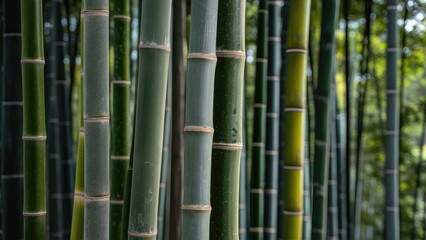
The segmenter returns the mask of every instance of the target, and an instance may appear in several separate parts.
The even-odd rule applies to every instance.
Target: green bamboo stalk
[[[23,105],[23,137],[24,169],[24,206],[23,210],[24,220],[24,239],[45,239],[46,212],[46,192],[45,169],[46,145],[45,103],[44,100],[44,65],[43,34],[43,27],[42,0],[21,0],[22,51],[21,59],[22,69]]]
[[[172,74],[173,78],[172,103],[172,137],[171,168],[170,199],[169,233],[169,238],[171,239],[180,240],[181,234],[181,207],[183,198],[182,194],[183,182],[184,142],[184,132],[185,92],[185,80],[186,72],[185,57],[187,50],[186,33],[186,17],[187,0],[173,0],[172,46]]]
[[[184,129],[185,133],[184,182],[182,212],[182,239],[209,239],[210,214],[211,210],[210,201],[210,185],[213,132],[213,92],[216,62],[216,39],[218,7],[218,0],[201,0],[191,2],[191,9],[190,40],[188,59],[187,85],[186,90],[185,125]]]
[[[289,8],[289,0],[284,0],[282,8],[282,18],[281,45],[281,57],[280,96],[280,105],[279,120],[279,150],[278,148],[279,166],[278,195],[278,199],[277,234],[277,238],[281,240],[283,237],[282,215],[283,211],[283,196],[282,192],[283,178],[283,161],[284,137],[285,121],[284,112],[285,98],[286,64],[287,33],[288,26]]]
[[[246,79],[244,79],[243,87],[242,112],[242,127],[243,125],[242,132],[243,146],[241,154],[240,165],[240,171],[239,182],[240,180],[239,189],[239,211],[238,215],[239,223],[239,240],[247,240],[248,236],[247,235],[248,220],[247,215],[248,208],[247,189],[248,189],[247,182],[247,131],[246,133],[247,126],[246,121],[247,123],[246,102]],[[248,70],[245,68],[245,72]]]
[[[158,222],[158,235],[157,239],[161,240],[166,238],[166,205],[167,185],[168,169],[170,157],[169,148],[170,150],[171,126],[171,114],[172,106],[171,108],[172,80],[172,70],[173,69],[169,68],[167,88],[167,94],[165,111],[164,130],[162,156],[161,171],[159,191],[159,199]],[[169,62],[171,63],[171,57]]]
[[[264,199],[265,177],[265,146],[266,124],[266,114],[267,88],[266,88],[268,44],[267,40],[268,34],[268,15],[267,0],[260,0],[258,14],[256,62],[255,89],[253,130],[252,151],[252,161],[250,181],[250,213],[249,238],[254,240],[257,239],[262,239],[264,236]]]
[[[210,239],[239,239],[239,223],[238,219],[239,201],[239,186],[240,164],[243,139],[242,140],[243,128],[242,122],[243,114],[242,102],[243,104],[245,54],[245,0],[219,0],[217,35],[216,54],[218,59],[215,76],[214,87],[213,124],[215,131],[213,138],[212,153],[212,178],[211,193],[212,211],[210,225]]]
[[[46,66],[47,75],[46,78],[46,97],[48,101],[46,110],[48,118],[47,132],[49,137],[47,141],[48,147],[48,160],[49,176],[48,180],[49,188],[49,234],[52,239],[58,239],[62,238],[63,230],[63,210],[64,212],[62,193],[62,173],[61,168],[59,143],[60,139],[59,134],[59,129],[57,92],[57,88],[55,83],[57,75],[56,53],[57,49],[55,43],[56,36],[55,35],[56,29],[54,26],[57,24],[55,16],[56,12],[56,1],[49,1],[48,10],[50,23],[49,34],[46,42],[48,58]]]
[[[276,239],[277,235],[277,215],[278,199],[277,195],[278,185],[278,170],[279,162],[278,158],[279,140],[279,126],[280,96],[280,79],[279,77],[281,64],[280,61],[280,50],[281,46],[280,41],[280,26],[281,0],[268,0],[268,10],[269,14],[268,25],[268,54],[267,77],[267,94],[266,117],[265,161],[265,188],[264,192],[265,196],[264,209],[264,239]]]
[[[327,198],[328,188],[327,184],[329,173],[329,159],[328,155],[329,147],[329,135],[330,109],[329,104],[331,83],[333,76],[333,66],[335,34],[338,12],[338,0],[322,0],[322,7],[321,34],[320,47],[318,77],[318,86],[315,104],[316,113],[315,116],[315,140],[314,163],[313,188],[313,202],[315,203],[312,214],[312,239],[325,239],[326,234],[327,216]]]
[[[61,228],[63,238],[69,239],[70,235],[71,220],[72,216],[73,185],[71,181],[73,178],[73,168],[74,162],[72,158],[71,133],[71,126],[69,113],[70,109],[69,99],[69,82],[66,80],[65,67],[63,59],[65,58],[66,44],[64,40],[63,28],[61,23],[62,19],[62,12],[63,0],[56,0],[53,5],[54,31],[52,43],[56,49],[54,53],[55,55],[55,61],[56,75],[53,83],[56,89],[56,94],[58,117],[58,129],[59,155],[61,179],[61,195],[63,216],[62,217],[63,225]],[[51,110],[56,112],[56,109]]]
[[[347,205],[346,194],[346,168],[347,168],[344,154],[345,155],[344,132],[344,124],[345,120],[343,116],[341,115],[338,107],[337,94],[336,95],[336,116],[335,120],[336,136],[336,150],[337,172],[338,206],[338,215],[339,235],[339,239],[344,240],[348,239],[347,218],[347,210],[346,203]]]
[[[283,219],[282,224],[284,229],[283,236],[284,239],[302,239],[303,198],[303,175],[304,153],[304,140],[305,111],[306,105],[305,101],[306,91],[306,76],[307,54],[309,25],[310,11],[310,0],[291,0],[290,2],[286,59],[286,70],[285,105],[285,121],[286,125],[284,133],[283,168],[283,199],[284,203],[283,210]]]
[[[84,90],[83,92],[84,84],[84,71],[85,70],[81,69],[80,90],[80,107],[81,111],[80,122],[80,129],[79,134],[77,156],[76,167],[74,197],[73,211],[71,229],[70,239],[75,240],[84,239],[84,133],[83,102]],[[81,43],[80,52],[81,66],[85,65],[84,64],[84,16],[85,15],[81,14],[80,19],[81,23],[80,28],[81,33],[80,38]]]
[[[398,135],[399,114],[397,94],[398,90],[397,85],[397,66],[398,52],[397,29],[397,0],[387,0],[387,27],[388,31],[387,44],[387,65],[386,69],[387,79],[387,100],[386,113],[385,144],[385,196],[385,239],[399,239],[399,194],[398,171],[398,158],[399,152],[398,145],[399,133]]]
[[[309,145],[309,135],[308,122],[308,118],[305,118],[304,141],[305,142],[304,151],[305,157],[304,155],[303,180],[303,235],[302,239],[307,240],[311,240],[311,227],[312,229],[311,214],[312,205],[311,196],[311,178],[310,169],[309,150],[310,146]]]
[[[2,57],[4,65],[4,74],[1,79],[2,97],[1,122],[1,141],[2,145],[1,154],[1,180],[2,227],[3,239],[23,239],[23,218],[22,214],[23,198],[23,179],[22,132],[22,86],[20,56],[21,50],[21,33],[20,10],[20,1],[2,1],[2,7],[4,10],[3,40],[2,47],[3,53]]]
[[[141,31],[139,50],[140,57],[138,87],[137,91],[138,99],[136,109],[136,114],[134,142],[133,164],[134,170],[132,182],[128,235],[129,239],[156,239],[157,235],[157,223],[159,188],[161,167],[161,161],[163,142],[164,121],[167,85],[167,78],[169,58],[169,42],[171,7],[171,0],[149,0],[142,2]]]
[[[336,146],[336,130],[334,127],[330,127],[330,138],[329,159],[330,163],[329,166],[328,189],[328,204],[327,231],[327,239],[338,239],[339,235],[338,215],[337,182],[337,169]],[[330,120],[330,124],[334,123],[336,117],[335,84],[336,83],[332,83],[332,86],[330,100],[331,115]]]
[[[83,67],[85,80],[83,88],[84,90],[83,102],[84,100],[84,128],[85,132],[84,147],[84,180],[85,202],[84,239],[109,239],[109,200],[110,196],[109,171],[109,145],[110,141],[109,124],[109,100],[108,39],[108,14],[108,1],[85,0],[83,6],[82,14],[84,15],[84,63]]]
[[[126,177],[129,160],[131,138],[130,111],[130,88],[131,84],[130,73],[130,17],[130,1],[126,0],[116,0],[114,3],[114,12],[112,17],[114,26],[114,64],[112,86],[112,124],[111,122],[112,137],[110,158],[111,174],[110,222],[109,231],[110,239],[120,239],[121,233],[122,221],[123,201]]]

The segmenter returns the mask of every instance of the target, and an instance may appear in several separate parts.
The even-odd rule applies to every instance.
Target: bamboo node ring
[[[260,233],[264,232],[264,228],[262,227],[250,227],[249,230],[251,232],[256,232]]]
[[[3,101],[2,104],[4,106],[23,106],[23,102],[21,101]]]
[[[37,212],[23,212],[23,216],[36,217],[40,216],[44,216],[46,215],[46,211],[41,211]]]
[[[111,80],[112,84],[123,85],[131,85],[131,81],[127,80],[112,80],[112,82]]]
[[[100,201],[109,201],[110,199],[110,195],[93,196],[88,196],[87,194],[84,195],[85,201],[93,201],[91,202]]]
[[[206,126],[185,126],[184,128],[184,132],[199,132],[212,133],[214,132],[214,128]]]
[[[218,50],[217,49],[216,54],[217,57],[228,58],[245,59],[246,55],[245,56],[245,52],[241,51],[223,50]]]
[[[23,35],[20,33],[3,33],[3,37],[20,37]]]
[[[267,76],[267,80],[272,81],[278,81],[281,79],[277,76]]]
[[[181,210],[198,211],[211,211],[212,209],[213,208],[209,205],[182,205],[181,208]]]
[[[284,111],[287,112],[305,112],[305,109],[303,108],[285,108]]]
[[[111,156],[111,158],[110,156],[111,160],[121,160],[124,161],[122,160],[126,161],[130,159],[130,156]]]
[[[153,237],[157,236],[157,231],[145,232],[136,232],[128,231],[128,236],[134,237],[138,237],[142,238],[147,237]]]
[[[276,195],[277,193],[277,189],[264,189],[264,193],[267,194],[272,195]]]
[[[266,63],[269,61],[265,58],[256,58],[256,62]]]
[[[213,143],[212,146],[213,149],[228,150],[232,150],[236,151],[237,150],[241,150],[243,146],[242,145],[242,144],[225,143]]]
[[[108,116],[85,116],[84,118],[84,122],[109,122],[110,117]]]
[[[81,14],[84,16],[109,16],[109,11],[104,9],[90,10],[85,9],[87,10],[82,10]]]
[[[271,37],[268,37],[268,41],[275,42],[280,42],[281,41],[281,37],[275,36]]]
[[[112,18],[115,19],[127,20],[130,21],[131,19],[131,17],[126,15],[113,15]]]
[[[294,166],[284,165],[283,168],[285,170],[300,170],[298,171],[303,170],[303,166]]]
[[[139,49],[154,49],[163,50],[168,52],[170,51],[170,47],[167,45],[162,45],[154,43],[147,43],[145,44],[141,42],[138,46]]]
[[[267,233],[276,233],[277,232],[276,228],[264,228],[264,232]]]
[[[214,61],[218,61],[217,60],[216,54],[202,53],[189,53],[187,57],[189,59],[202,59]]]
[[[267,150],[266,152],[265,150],[265,155],[270,156],[277,156],[278,155],[278,151],[274,150]]]
[[[40,64],[44,65],[45,64],[45,60],[41,59],[21,59],[21,64]]]
[[[115,205],[123,205],[124,203],[124,201],[122,200],[110,200],[110,204]]]
[[[264,193],[264,189],[260,188],[252,188],[251,190],[250,188],[250,193],[259,194],[263,194]]]
[[[46,141],[47,137],[45,136],[41,136],[42,135],[38,136],[22,136],[22,140],[25,141]]]
[[[8,175],[1,175],[1,179],[5,180],[10,179],[20,179],[24,177],[24,175],[22,174],[10,174]]]
[[[252,145],[254,147],[263,147],[266,145],[262,142],[253,142]]]
[[[283,210],[283,214],[289,216],[303,216],[303,211],[289,211]]]
[[[320,228],[312,228],[312,232],[317,233],[321,233],[319,234],[323,233],[323,230]]]
[[[266,108],[266,104],[262,103],[254,103],[254,108]]]
[[[266,115],[266,117],[276,118],[279,117],[279,113],[273,112],[268,112]]]
[[[296,48],[292,49],[288,49],[287,48],[286,53],[302,53],[306,54],[307,52],[307,50],[305,49],[299,49]]]

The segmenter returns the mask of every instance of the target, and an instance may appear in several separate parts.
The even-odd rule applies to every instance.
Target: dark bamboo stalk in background
[[[183,203],[181,207],[182,213],[182,239],[208,239],[209,235],[211,207],[210,202],[211,195],[210,191],[212,147],[213,137],[213,95],[214,81],[216,62],[216,41],[218,6],[218,0],[200,0],[191,2],[191,8],[190,41],[188,57],[188,65],[186,95],[185,118],[185,154],[184,163],[185,169],[184,174]]]
[[[385,141],[386,156],[385,165],[385,238],[398,240],[400,235],[399,218],[399,200],[398,161],[399,149],[398,144],[399,134],[398,130],[399,120],[399,109],[397,96],[398,92],[397,81],[397,66],[399,47],[398,49],[397,30],[397,0],[387,0],[387,28],[388,32],[387,43],[387,65],[386,69],[387,83],[387,95],[386,118]]]
[[[111,239],[120,239],[121,234],[124,191],[127,171],[129,162],[129,157],[131,145],[130,98],[130,88],[131,84],[130,69],[130,23],[131,19],[130,14],[130,1],[126,0],[116,0],[114,3],[114,9],[112,18],[114,26],[114,65],[112,81],[112,96],[111,147],[110,159],[111,173],[110,219],[109,232]]]
[[[24,206],[23,210],[24,222],[24,239],[44,239],[46,227],[46,184],[45,173],[46,139],[45,108],[44,95],[44,68],[43,27],[42,0],[21,0],[22,51],[21,57],[22,71],[23,104],[23,135],[24,173]]]
[[[240,183],[239,188],[239,211],[238,215],[239,225],[239,240],[247,240],[248,236],[247,231],[248,233],[248,196],[247,191],[248,187],[247,174],[247,164],[248,160],[247,153],[248,155],[247,148],[247,119],[246,90],[247,82],[245,77],[243,82],[242,113],[242,148],[240,164],[240,174],[239,179]],[[245,74],[248,68],[244,67]],[[247,62],[244,63],[247,64]]]
[[[303,187],[304,185],[303,192],[303,236],[302,234],[304,240],[311,240],[312,217],[312,213],[311,208],[312,210],[311,191],[311,179],[310,168],[309,149],[310,149],[309,140],[308,118],[305,118],[305,129],[304,140],[305,144],[304,149],[305,147],[304,165],[303,169],[304,173],[303,178]]]
[[[266,124],[266,110],[267,92],[266,88],[267,64],[268,44],[267,40],[268,34],[268,13],[267,0],[260,0],[258,11],[256,61],[254,109],[253,125],[252,156],[250,191],[250,213],[249,238],[255,240],[264,238],[264,199],[265,177],[265,146]]]
[[[1,76],[1,99],[2,103],[1,116],[1,141],[2,145],[1,152],[1,179],[2,227],[2,239],[23,239],[23,218],[22,213],[23,197],[23,167],[22,144],[22,110],[23,106],[22,99],[22,86],[20,56],[21,52],[21,32],[20,9],[20,1],[2,1],[2,9],[4,9],[4,24],[2,27],[2,54],[0,57],[4,64],[3,73]]]
[[[240,164],[243,140],[243,105],[245,50],[245,0],[219,0],[216,53],[218,60],[215,74],[214,91],[213,120],[213,125],[215,132],[213,137],[212,154],[212,176],[211,195],[212,211],[210,225],[210,239],[239,239],[239,221],[238,223]]]
[[[277,216],[278,198],[277,194],[278,190],[278,178],[279,160],[278,156],[279,142],[279,126],[280,96],[280,79],[279,77],[281,64],[280,61],[280,50],[281,46],[280,41],[280,23],[281,1],[273,0],[268,0],[268,54],[267,77],[267,93],[266,116],[265,160],[265,187],[264,191],[265,197],[264,209],[265,213],[264,218],[264,239],[277,239]]]
[[[186,0],[173,0],[172,44],[172,74],[173,78],[172,89],[172,139],[171,166],[170,205],[169,228],[169,238],[179,240],[181,237],[181,212],[180,208],[182,204],[183,165],[184,157],[184,136],[183,132],[184,124],[185,100],[185,84],[186,68],[185,64],[186,44]]]

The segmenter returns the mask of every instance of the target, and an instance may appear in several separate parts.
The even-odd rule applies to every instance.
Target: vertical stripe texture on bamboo
[[[287,46],[286,55],[286,74],[285,99],[285,121],[283,161],[283,199],[284,203],[283,210],[283,239],[302,239],[303,202],[303,174],[304,150],[304,131],[306,102],[305,98],[306,94],[306,74],[307,56],[308,34],[310,14],[310,0],[290,0]]]
[[[259,0],[258,20],[257,27],[258,27],[257,36],[256,64],[255,83],[254,111],[252,149],[252,162],[250,182],[250,208],[249,239],[262,239],[264,232],[264,199],[265,177],[265,145],[266,123],[266,86],[268,42],[267,43],[268,31],[268,9],[267,0]]]
[[[182,239],[209,239],[210,216],[211,210],[210,200],[211,172],[211,165],[213,134],[213,96],[214,81],[216,62],[216,41],[218,6],[218,0],[200,0],[191,2],[191,18],[189,44],[187,80],[186,91],[185,124],[184,130],[185,134],[184,181],[182,212]]]
[[[84,127],[85,131],[84,150],[84,188],[85,198],[84,239],[109,239],[109,200],[110,196],[109,171],[109,146],[110,142],[109,111],[109,58],[108,53],[109,45],[108,32],[109,34],[108,5],[108,0],[84,0],[82,13],[84,17],[84,63],[83,67],[84,75],[84,94],[83,98],[84,104]]]
[[[23,103],[23,134],[22,138],[23,142],[24,166],[24,206],[23,210],[24,222],[24,239],[44,239],[46,227],[46,181],[45,177],[46,153],[46,136],[45,113],[44,88],[44,66],[43,27],[43,16],[42,9],[43,5],[41,0],[21,0],[22,53],[21,55],[22,73]]]
[[[399,148],[398,150],[399,126],[399,115],[398,102],[397,75],[398,43],[397,38],[398,34],[397,27],[397,0],[387,0],[387,28],[388,32],[387,43],[387,58],[386,73],[387,77],[386,86],[387,99],[386,114],[385,141],[385,224],[385,239],[399,239],[399,200],[398,159]]]
[[[20,1],[3,1],[4,22],[3,29],[3,55],[0,56],[3,60],[4,66],[4,74],[1,80],[2,87],[1,136],[2,149],[1,154],[1,179],[2,221],[3,239],[23,239],[23,218],[22,214],[23,208],[23,182],[22,129],[23,117],[21,66],[20,60],[21,48],[21,32],[20,9]]]
[[[210,225],[210,239],[239,239],[239,223],[238,219],[239,203],[239,187],[240,163],[243,139],[242,140],[243,129],[242,122],[243,112],[242,105],[244,77],[245,51],[245,0],[219,0],[216,53],[217,62],[214,85],[213,124],[215,130],[213,138],[212,153],[212,170],[211,197],[212,211]]]
[[[170,32],[171,4],[171,0],[147,0],[142,2],[139,51],[139,74],[138,78],[136,115],[134,133],[133,171],[128,232],[128,239],[156,239],[157,235],[157,225],[159,190],[163,141],[164,122],[167,86],[167,82],[170,48],[169,36]]]

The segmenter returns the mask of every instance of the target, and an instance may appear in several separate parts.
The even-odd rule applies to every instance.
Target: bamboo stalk
[[[303,180],[304,146],[303,139],[304,133],[305,115],[306,77],[307,53],[309,22],[310,14],[310,0],[300,1],[292,0],[290,2],[286,59],[287,60],[286,71],[287,77],[285,91],[285,121],[286,125],[284,133],[283,176],[283,199],[284,203],[283,210],[283,217],[284,239],[302,239],[303,199]]]
[[[123,201],[126,177],[128,167],[131,141],[130,138],[131,131],[130,118],[130,88],[131,84],[130,73],[130,43],[129,39],[130,35],[130,1],[124,0],[116,0],[114,4],[114,13],[112,17],[114,26],[114,67],[112,85],[112,121],[111,125],[112,133],[111,152],[110,156],[111,172],[111,186],[110,209],[110,220],[109,233],[111,239],[120,239],[122,231],[122,221]]]
[[[247,235],[248,219],[247,215],[248,213],[248,206],[247,191],[248,187],[247,182],[247,130],[246,132],[247,127],[247,123],[246,100],[246,79],[243,79],[243,85],[242,112],[242,127],[243,125],[242,132],[242,149],[240,163],[240,171],[239,182],[240,180],[239,189],[239,211],[238,215],[239,227],[239,240],[247,240],[248,234]],[[246,73],[247,69],[245,66],[244,70]]]
[[[250,211],[249,239],[262,239],[264,236],[264,199],[265,177],[265,146],[266,124],[266,100],[267,102],[266,89],[267,64],[268,44],[267,40],[268,32],[268,15],[267,0],[259,0],[258,20],[257,27],[258,28],[257,37],[256,64],[254,108],[253,126],[252,157],[250,192]]]
[[[191,8],[190,41],[188,58],[188,67],[186,92],[185,125],[184,129],[185,133],[184,183],[182,213],[182,239],[209,239],[209,231],[211,207],[210,203],[211,165],[213,134],[213,92],[216,62],[216,43],[218,0],[191,1]]]
[[[281,1],[275,0],[268,0],[268,10],[269,14],[268,25],[268,55],[267,78],[267,94],[266,117],[265,160],[265,197],[264,208],[265,212],[264,219],[264,239],[277,239],[277,215],[278,199],[277,195],[278,187],[278,171],[279,161],[278,157],[279,141],[279,133],[280,89],[280,83],[279,79],[280,69],[280,40],[280,25]]]
[[[85,134],[84,145],[84,180],[85,201],[84,239],[108,239],[110,186],[109,181],[109,146],[110,142],[109,123],[109,95],[108,44],[108,1],[84,0],[82,13],[84,17],[84,63],[83,67],[84,73],[84,123]]]
[[[315,140],[314,163],[313,188],[313,201],[314,203],[312,215],[312,239],[324,239],[326,235],[327,217],[327,201],[328,187],[327,185],[329,173],[329,158],[328,154],[329,148],[329,135],[330,105],[329,107],[331,83],[333,76],[333,63],[334,53],[335,31],[337,20],[338,0],[322,0],[322,6],[321,33],[318,77],[318,87],[315,98]]]
[[[46,198],[45,194],[46,190],[45,171],[46,141],[44,89],[44,58],[43,41],[42,0],[21,0],[22,52],[21,62],[22,66],[23,108],[23,137],[24,169],[24,206],[23,210],[24,220],[24,239],[45,239],[46,212]]]
[[[47,109],[48,123],[47,127],[48,137],[48,158],[49,176],[48,180],[49,190],[49,233],[52,239],[62,239],[63,229],[63,211],[62,176],[59,148],[59,128],[58,111],[57,90],[55,82],[57,74],[56,59],[57,55],[56,53],[57,49],[55,43],[55,37],[56,28],[54,27],[57,23],[55,18],[56,10],[55,1],[49,1],[49,12],[51,25],[49,29],[49,37],[46,42],[48,56],[49,56],[46,67],[47,72],[46,81],[47,85],[46,90],[46,96],[48,100]]]
[[[162,155],[161,170],[160,182],[159,191],[159,199],[158,222],[158,240],[166,239],[166,219],[166,208],[167,210],[166,201],[166,196],[168,193],[167,188],[168,168],[170,159],[171,121],[171,113],[172,109],[171,105],[172,99],[171,100],[172,90],[172,70],[173,69],[169,68],[168,76],[166,104],[165,111],[164,130]],[[171,64],[171,57],[169,61]]]
[[[167,78],[170,46],[169,48],[170,19],[171,15],[171,0],[150,0],[142,2],[141,37],[140,35],[139,52],[140,58],[138,84],[135,128],[134,142],[133,165],[134,170],[132,180],[128,234],[129,239],[156,239],[157,233],[157,223],[159,188],[161,167],[161,161],[163,142],[163,135],[167,82]]]
[[[214,91],[213,122],[215,133],[213,137],[211,199],[213,209],[210,224],[210,239],[239,239],[239,227],[238,216],[240,163],[243,140],[242,138],[243,128],[242,123],[243,111],[242,107],[244,86],[245,40],[245,0],[219,0],[217,36],[216,53],[218,59],[215,76]]]
[[[303,237],[302,239],[306,240],[310,240],[311,238],[312,221],[311,220],[312,215],[311,187],[310,161],[308,152],[310,147],[309,142],[308,118],[305,118],[305,124],[304,143],[305,141],[304,152],[305,156],[304,156],[303,179]]]
[[[22,86],[20,56],[21,52],[21,32],[20,9],[20,1],[2,1],[2,8],[4,11],[4,20],[2,41],[2,53],[1,58],[4,64],[4,71],[1,80],[1,94],[2,98],[1,119],[1,175],[2,225],[2,239],[23,239],[23,218],[22,214],[23,198],[23,167],[22,144],[22,110],[23,106],[22,99]]]
[[[169,238],[179,240],[181,236],[181,207],[183,198],[182,194],[184,151],[184,132],[185,92],[185,80],[186,72],[185,59],[187,42],[186,44],[186,10],[187,0],[173,0],[173,17],[172,30],[173,34],[172,39],[172,77],[173,75],[172,92],[172,138],[171,169],[170,200],[169,233]]]
[[[77,157],[76,166],[74,197],[73,211],[71,229],[70,239],[75,240],[84,239],[84,121],[83,112],[84,82],[84,71],[85,70],[81,69],[80,74],[81,74],[80,85],[80,106],[81,110],[80,123],[80,127],[78,143]],[[80,38],[81,43],[80,52],[81,66],[84,66],[84,15],[81,13],[80,18],[81,23],[80,28],[81,33]]]
[[[397,65],[398,53],[397,28],[397,0],[387,0],[387,27],[388,31],[387,44],[387,66],[386,70],[387,80],[387,100],[386,113],[385,144],[385,196],[385,238],[390,239],[399,239],[399,195],[398,172],[398,157],[399,153],[398,144],[399,135],[398,134],[399,114],[397,94],[398,93],[397,82]]]

